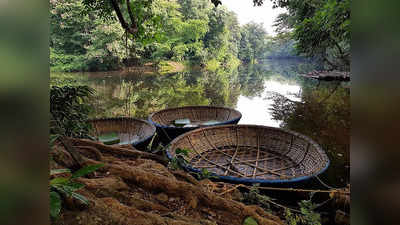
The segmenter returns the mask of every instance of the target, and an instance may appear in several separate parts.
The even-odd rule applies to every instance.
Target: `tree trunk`
[[[135,34],[137,30],[133,29],[132,28],[125,20],[122,13],[117,1],[115,0],[111,0],[112,6],[117,15],[119,21],[121,25],[127,32],[131,34]],[[132,12],[129,13],[132,14]]]

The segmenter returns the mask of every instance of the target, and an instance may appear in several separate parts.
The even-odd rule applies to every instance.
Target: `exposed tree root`
[[[190,183],[194,185],[200,185],[200,182],[198,181],[189,174],[181,170],[175,170],[177,171],[171,170],[173,171],[170,171],[177,179],[185,181]]]
[[[130,149],[118,147],[113,146],[105,145],[101,143],[93,141],[81,139],[70,139],[74,146],[90,146],[95,148],[99,150],[100,152],[105,153],[111,154],[117,157],[127,157],[140,158],[151,159],[165,165],[168,163],[166,159],[158,155],[153,154],[136,150],[133,147]]]
[[[259,213],[264,211],[257,207],[245,206],[244,204],[229,200],[224,199],[212,193],[206,192],[200,187],[189,184],[181,181],[171,180],[159,175],[149,173],[145,171],[117,165],[108,165],[110,172],[119,176],[126,180],[142,187],[148,190],[161,190],[170,196],[181,197],[185,199],[189,208],[195,209],[201,205],[211,208],[229,212],[243,219],[248,216],[251,216],[257,220],[261,224],[280,224],[274,221],[279,221],[279,219],[269,214],[260,215]],[[267,218],[263,218],[264,215]]]
[[[90,200],[90,206],[86,208],[69,206],[75,202],[67,202],[68,207],[63,210],[62,217],[56,224],[122,224],[126,225],[135,224],[152,225],[161,224],[174,225],[195,224],[241,225],[246,217],[251,216],[261,225],[275,225],[284,224],[278,217],[266,212],[258,206],[247,206],[237,201],[226,199],[208,191],[194,178],[182,171],[171,171],[159,163],[145,158],[159,158],[152,154],[121,148],[107,146],[89,141],[73,139],[72,143],[76,146],[80,146],[78,151],[85,164],[93,164],[102,163],[106,165],[90,178],[78,178],[79,182],[83,183],[87,186],[79,192]],[[54,160],[60,165],[69,165],[72,157],[60,146],[53,154]]]
[[[85,156],[89,158],[94,158],[99,161],[102,161],[102,153],[101,155],[100,151],[93,147],[89,146],[74,146],[77,150],[80,153]],[[83,149],[86,151],[81,151],[79,150]],[[87,154],[91,154],[93,156],[91,156]]]

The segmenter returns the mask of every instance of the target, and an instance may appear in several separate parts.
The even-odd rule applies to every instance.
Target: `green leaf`
[[[83,196],[77,193],[73,192],[72,195],[73,198],[77,199],[83,203],[87,205],[89,202],[86,197]]]
[[[59,192],[64,194],[68,196],[71,196],[74,190],[73,188],[63,185],[53,185],[52,187],[56,189]]]
[[[181,155],[188,156],[188,153],[192,150],[186,149],[181,149],[179,148],[175,150],[176,155]]]
[[[244,221],[243,225],[258,225],[257,221],[253,218],[251,217],[247,217]]]
[[[52,135],[54,134],[51,134],[49,140],[49,144],[51,148],[53,146],[55,141],[61,136],[57,134]]]
[[[68,173],[72,172],[68,169],[54,169],[50,171],[50,175],[54,175],[59,174]]]
[[[71,182],[65,185],[65,186],[69,187],[71,190],[75,191],[80,189],[84,187],[85,187],[85,185],[80,183],[75,182]]]
[[[53,218],[58,218],[58,216],[61,210],[61,198],[59,194],[57,192],[51,191],[50,194],[50,216]]]
[[[70,179],[71,178],[60,177],[56,177],[58,178],[55,178],[50,181],[50,185],[52,186],[57,185],[64,185],[68,183]]]
[[[82,168],[74,173],[73,174],[71,178],[72,179],[87,175],[87,174],[91,173],[100,168],[104,166],[104,164],[98,164],[94,165],[90,165],[83,168]]]

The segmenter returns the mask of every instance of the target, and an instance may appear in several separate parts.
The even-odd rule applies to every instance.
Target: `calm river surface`
[[[233,107],[242,113],[240,124],[254,124],[288,128],[307,135],[319,143],[327,152],[331,162],[330,168],[321,176],[329,185],[342,186],[349,182],[350,165],[349,160],[350,110],[350,91],[345,84],[334,82],[319,82],[301,77],[298,75],[320,68],[314,63],[301,60],[268,60],[258,65],[241,66],[237,69],[226,71],[221,70],[213,72],[205,71],[188,71],[171,74],[165,74],[130,72],[74,73],[63,74],[51,73],[51,80],[53,84],[66,82],[89,85],[96,90],[97,98],[92,102],[93,110],[91,117],[131,116],[146,119],[150,113],[166,108],[190,105],[215,105]]]

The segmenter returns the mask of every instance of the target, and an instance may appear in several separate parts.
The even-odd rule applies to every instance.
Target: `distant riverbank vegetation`
[[[279,15],[275,21],[277,35],[272,36],[266,32],[262,24],[251,22],[240,26],[236,14],[225,8],[219,0],[50,0],[50,65],[52,71],[64,72],[117,70],[130,66],[152,65],[156,68],[167,68],[162,65],[194,65],[214,71],[218,68],[230,70],[240,64],[256,63],[267,58],[284,58],[311,57],[324,63],[328,69],[349,71],[350,61],[350,0],[337,1],[309,0],[272,0],[274,7],[286,8],[286,12]],[[253,0],[255,5],[260,5],[265,0]]]
[[[174,0],[132,1],[132,10],[135,14],[135,20],[142,23],[135,35],[128,33],[120,24],[113,10],[107,15],[96,8],[94,1],[86,0],[50,0],[50,21],[51,25],[50,48],[50,60],[51,70],[59,72],[94,71],[103,71],[116,70],[131,66],[140,66],[150,62],[154,65],[163,64],[167,61],[182,62],[186,65],[198,65],[214,70],[218,68],[227,68],[235,67],[241,63],[254,63],[267,57],[295,57],[294,42],[289,35],[276,37],[269,36],[261,24],[249,23],[241,26],[235,14],[224,7],[215,7],[210,1],[200,0]],[[125,15],[128,19],[131,15]]]

